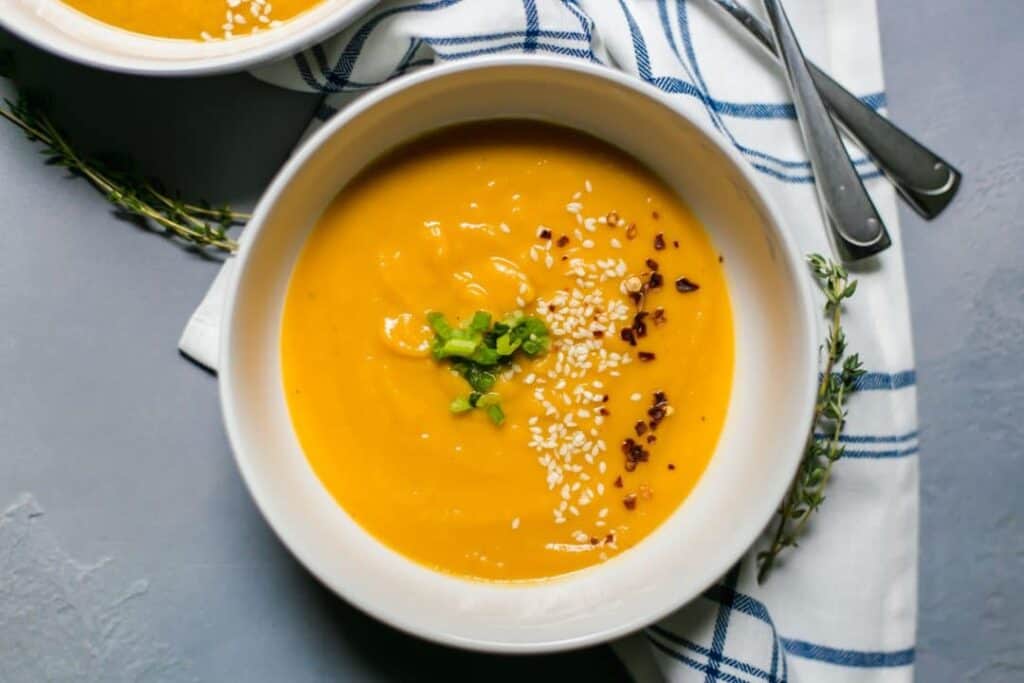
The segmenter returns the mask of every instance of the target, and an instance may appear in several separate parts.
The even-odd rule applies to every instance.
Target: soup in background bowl
[[[741,158],[642,84],[601,67],[539,57],[485,59],[433,69],[387,84],[340,113],[299,150],[261,200],[232,275],[221,347],[221,396],[227,429],[241,473],[262,512],[288,547],[323,582],[352,603],[394,626],[442,643],[491,651],[536,652],[582,646],[636,630],[694,598],[741,557],[770,519],[798,464],[812,409],[817,369],[814,318],[802,261]],[[489,385],[460,364],[469,357],[486,369],[498,356]],[[563,324],[587,307],[592,326]]]
[[[162,2],[147,0],[0,0],[0,26],[41,48],[86,65],[114,71],[161,76],[193,76],[236,71],[288,57],[336,33],[376,4],[379,0],[243,0],[187,0]]]

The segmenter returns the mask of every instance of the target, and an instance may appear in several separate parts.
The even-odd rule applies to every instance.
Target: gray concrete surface
[[[145,617],[133,645],[155,655],[141,679],[300,681],[421,678],[429,674],[462,680],[515,680],[571,674],[587,680],[622,680],[625,674],[604,647],[560,656],[511,659],[468,654],[426,644],[374,622],[328,594],[285,552],[256,512],[234,469],[219,420],[214,378],[173,353],[173,341],[213,275],[215,264],[119,219],[82,181],[65,179],[8,125],[0,127],[0,508],[29,491],[44,514],[27,516],[33,534],[45,534],[57,557],[88,564],[107,556],[112,561],[82,576],[129,600],[113,599],[103,618],[138,624],[120,611],[127,605]],[[1024,4],[1016,0],[879,0],[891,115],[959,165],[967,178],[960,198],[943,218],[929,225],[903,211],[918,360],[922,439],[921,609],[917,669],[920,681],[1006,681],[1024,678],[1024,496],[1020,495],[1024,363],[1018,351],[1024,335],[1024,199],[1024,90],[1019,77],[1024,58]],[[80,141],[135,157],[141,168],[190,194],[198,192],[245,207],[256,199],[311,114],[316,100],[270,88],[243,76],[163,83],[101,73],[56,60],[0,33],[0,46],[14,46],[26,79],[58,93],[57,117]],[[0,642],[0,679],[29,680],[11,668],[12,653]],[[64,595],[80,629],[90,622],[70,587]],[[0,519],[0,544],[19,525]]]

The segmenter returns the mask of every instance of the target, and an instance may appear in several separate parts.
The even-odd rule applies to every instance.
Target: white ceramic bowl
[[[583,646],[634,631],[685,604],[722,575],[749,547],[772,516],[798,464],[810,420],[816,379],[816,338],[807,275],[798,252],[758,188],[747,164],[731,149],[664,103],[652,88],[603,67],[548,58],[504,57],[453,64],[420,72],[377,89],[337,115],[296,153],[267,191],[248,228],[230,293],[220,355],[222,408],[238,465],[261,511],[286,545],[320,580],[350,602],[395,627],[445,644],[498,652],[540,652]],[[282,387],[279,345],[283,302],[291,271],[308,233],[329,201],[368,162],[402,141],[453,122],[499,117],[528,117],[552,121],[589,132],[630,152],[667,180],[701,218],[724,259],[735,319],[736,351],[734,387],[723,432],[714,457],[693,492],[663,526],[632,549],[599,566],[543,582],[512,584],[474,582],[438,573],[411,562],[373,539],[330,497],[308,464],[290,424]]]
[[[0,26],[41,48],[68,59],[106,70],[157,76],[195,76],[236,71],[292,55],[339,31],[380,0],[324,0],[317,6],[274,29],[225,41],[208,42],[164,39],[129,32],[101,23],[56,0],[0,0]]]

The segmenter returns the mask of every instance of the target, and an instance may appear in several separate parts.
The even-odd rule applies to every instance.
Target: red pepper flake
[[[658,325],[665,323],[667,320],[664,309],[661,307],[657,307],[653,313],[652,319],[655,324]]]
[[[566,255],[562,255],[561,258],[562,261],[564,261],[568,260],[568,256]]]
[[[604,540],[606,544],[614,543],[614,533],[611,533],[607,534]]]
[[[606,217],[607,222],[609,226],[617,226],[620,217],[617,212],[613,210],[608,213]]]
[[[632,346],[637,346],[636,337],[633,328],[622,328],[620,331],[620,336],[622,340],[628,342]]]
[[[635,305],[640,305],[643,299],[643,294],[640,292],[630,292],[629,297]]]
[[[635,223],[631,223],[627,228],[626,233],[626,237],[631,240],[637,236],[638,231],[637,227]]]
[[[647,258],[645,263],[648,268],[653,271],[658,271],[659,265],[655,259]]]
[[[724,261],[724,256],[720,255],[718,257],[718,261],[719,263],[723,263]]]
[[[616,488],[622,488],[623,486],[623,481],[621,475],[618,475],[613,484]]]
[[[669,470],[675,470],[675,465],[672,463],[668,463],[667,468]]]
[[[591,545],[596,545],[600,542],[598,538],[594,537],[590,537],[589,541]]]
[[[638,436],[643,436],[648,430],[647,424],[642,420],[636,422],[634,426],[635,431]]]
[[[648,362],[653,361],[656,357],[655,353],[651,352],[643,351],[639,351],[637,355],[640,361]]]
[[[640,311],[635,314],[632,325],[632,329],[637,339],[645,337],[647,333],[647,327],[644,319],[648,317],[648,313],[644,311]]]
[[[567,235],[563,235],[558,238],[556,243],[558,247],[564,247],[568,245],[570,241],[569,237]]]
[[[653,395],[653,401],[655,406],[669,403],[668,402],[667,395],[662,391],[656,391]]]
[[[604,337],[604,331],[602,330],[596,329],[592,331],[593,338],[600,339]]]
[[[653,272],[650,276],[648,286],[651,289],[658,289],[662,287],[664,279],[662,274],[658,272]]]
[[[599,415],[605,417],[611,414],[609,410],[603,406],[601,406],[597,411]],[[607,398],[603,399],[607,401]]]
[[[654,250],[664,250],[666,245],[665,240],[663,233],[658,233],[654,239]]]
[[[680,245],[679,241],[677,240],[673,240],[673,244],[674,248],[678,249]]]
[[[637,497],[635,493],[630,493],[624,497],[623,502],[626,509],[631,511],[635,509],[637,501]]]
[[[602,397],[602,402],[608,402],[610,397],[609,396],[608,394],[604,394]]]
[[[548,240],[552,238],[552,233],[550,229],[544,228],[540,230],[539,235],[540,238]]]
[[[651,434],[647,436],[646,440],[648,444],[652,444],[656,442],[657,439],[655,435]]]
[[[680,277],[675,282],[675,287],[678,292],[683,293],[688,293],[696,291],[699,289],[699,285],[684,277]]]
[[[660,215],[658,211],[652,211],[651,215],[654,220],[658,220],[660,217]]]

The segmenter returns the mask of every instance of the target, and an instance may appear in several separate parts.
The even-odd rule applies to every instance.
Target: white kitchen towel
[[[918,451],[915,385],[907,297],[894,193],[860,151],[852,152],[892,236],[895,246],[880,257],[877,267],[857,273],[861,285],[847,313],[848,339],[870,371],[851,403],[844,459],[836,464],[826,501],[797,550],[786,555],[764,586],[755,584],[753,551],[717,585],[667,619],[614,645],[636,679],[680,681],[796,681],[803,683],[912,680],[915,641],[918,486]],[[323,121],[361,92],[408,71],[439,62],[501,52],[538,52],[594,61],[628,72],[660,89],[667,100],[728,140],[757,171],[804,252],[829,252],[811,176],[780,68],[707,0],[391,0],[382,3],[341,34],[286,61],[260,70],[258,77],[284,87],[325,93],[318,120]],[[873,107],[885,105],[875,0],[787,0],[788,13],[809,56]],[[180,349],[204,365],[215,368],[223,291],[231,266],[229,260],[187,327]]]

